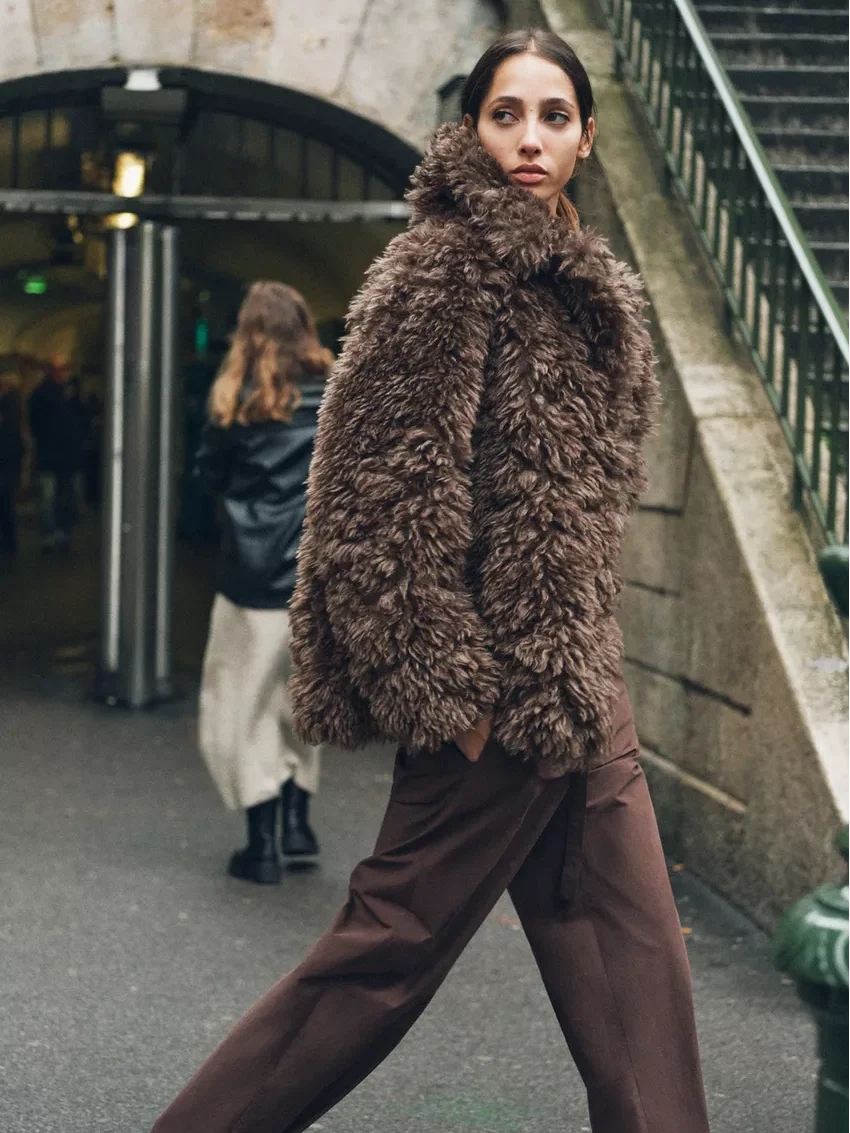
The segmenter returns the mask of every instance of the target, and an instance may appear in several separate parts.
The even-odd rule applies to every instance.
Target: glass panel
[[[36,189],[41,187],[41,174],[43,167],[43,158],[47,142],[47,117],[45,111],[32,111],[21,115],[20,126],[19,187]]]
[[[297,198],[300,194],[300,167],[301,141],[299,135],[290,130],[281,128],[276,130],[275,150],[276,188],[275,196],[282,198]]]
[[[0,186],[7,188],[12,188],[12,157],[13,135],[13,119],[4,117],[0,122]]]
[[[363,171],[361,166],[344,157],[339,158],[339,196],[341,200],[350,201],[360,200],[362,196],[363,178]]]
[[[307,153],[308,171],[308,197],[325,200],[332,198],[332,156],[333,152],[330,147],[320,142],[310,140]]]

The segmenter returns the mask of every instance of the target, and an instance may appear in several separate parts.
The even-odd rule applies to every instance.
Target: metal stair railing
[[[786,196],[690,0],[598,0],[616,44],[617,72],[637,97],[664,156],[673,190],[685,205],[723,291],[728,316],[743,336],[793,456],[793,505],[811,517],[823,546],[848,542],[848,325],[799,225]]]

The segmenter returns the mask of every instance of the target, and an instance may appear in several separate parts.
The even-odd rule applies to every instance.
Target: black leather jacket
[[[324,384],[301,384],[302,400],[290,423],[271,421],[248,425],[235,424],[225,428],[206,425],[196,459],[194,473],[211,491],[222,495],[226,517],[218,568],[218,591],[237,605],[259,609],[276,609],[288,606],[295,581],[296,557],[306,510],[306,484],[317,425],[317,411],[324,389]]]

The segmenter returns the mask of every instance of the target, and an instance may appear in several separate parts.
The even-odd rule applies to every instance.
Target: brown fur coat
[[[292,610],[294,676],[290,686],[297,728],[310,740],[355,748],[377,738],[432,750],[485,715],[494,715],[494,735],[511,754],[534,759],[546,777],[585,766],[605,752],[621,655],[621,637],[614,618],[621,587],[619,560],[625,521],[645,483],[641,444],[654,416],[656,385],[639,281],[592,231],[573,233],[536,198],[511,184],[469,128],[444,125],[413,179],[411,224],[373,265],[350,311],[348,336],[322,405]]]

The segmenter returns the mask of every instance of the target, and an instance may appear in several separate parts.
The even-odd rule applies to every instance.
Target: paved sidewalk
[[[288,873],[281,888],[257,890],[225,877],[222,866],[243,835],[241,819],[222,810],[194,750],[192,699],[139,716],[85,702],[79,685],[56,679],[10,689],[8,679],[0,696],[0,853],[3,864],[3,899],[0,905],[0,1129],[5,1133],[147,1133],[155,1116],[244,1010],[280,975],[296,963],[342,902],[350,868],[371,847],[388,787],[391,759],[387,751],[329,755],[314,819],[325,850],[319,871]],[[484,925],[415,1030],[364,1085],[312,1128],[329,1133],[580,1133],[589,1129],[583,1095],[521,931],[505,898]],[[713,1133],[808,1133],[816,1067],[813,1030],[793,991],[771,967],[768,942],[760,932],[686,873],[676,872],[673,880],[688,936]]]

